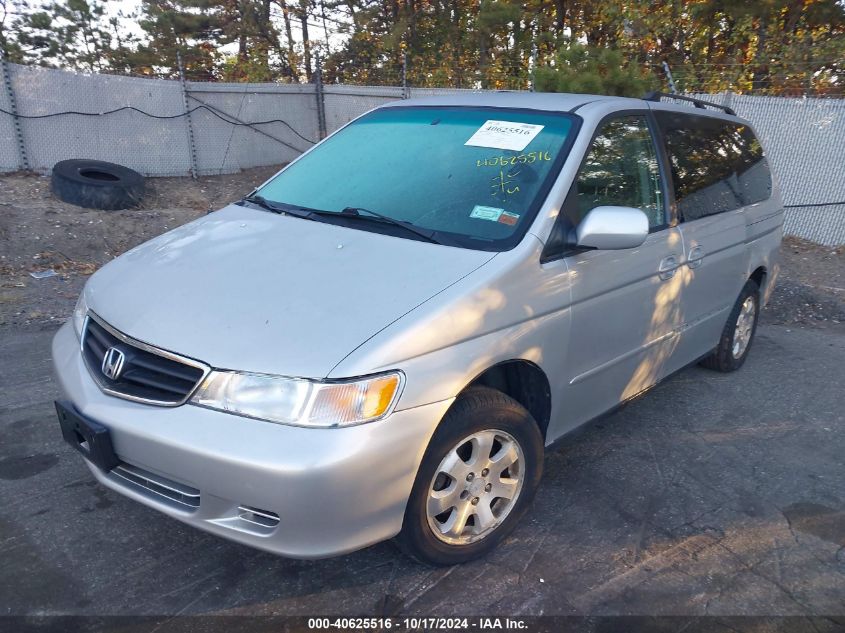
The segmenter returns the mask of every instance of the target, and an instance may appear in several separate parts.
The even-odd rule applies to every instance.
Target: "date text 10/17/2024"
[[[359,630],[382,631],[459,630],[476,631],[525,630],[529,627],[526,621],[518,618],[498,617],[476,617],[472,618],[458,617],[411,617],[393,618],[387,617],[353,618],[308,618],[308,630],[321,630],[348,631]]]

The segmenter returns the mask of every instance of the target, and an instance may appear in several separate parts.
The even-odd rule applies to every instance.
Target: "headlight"
[[[203,382],[191,400],[193,404],[240,415],[283,424],[324,428],[354,425],[377,420],[389,414],[399,397],[404,376],[399,372],[388,373],[353,380],[325,382],[258,374],[213,370]]]
[[[88,311],[88,307],[85,298],[84,288],[79,297],[73,312],[72,315],[73,326],[77,336],[81,338],[83,327]]]

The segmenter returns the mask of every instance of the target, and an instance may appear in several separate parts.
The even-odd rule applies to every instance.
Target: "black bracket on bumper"
[[[106,473],[121,463],[114,451],[111,440],[109,429],[102,425],[78,414],[71,403],[67,401],[55,401],[56,410],[64,439],[72,446],[82,453],[84,457]]]

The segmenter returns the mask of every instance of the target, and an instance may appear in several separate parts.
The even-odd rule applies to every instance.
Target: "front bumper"
[[[60,387],[79,413],[107,427],[119,459],[134,468],[159,477],[161,482],[199,491],[199,507],[191,508],[173,502],[116,474],[86,463],[102,484],[181,521],[229,539],[286,556],[301,558],[316,558],[349,552],[395,536],[400,531],[405,509],[416,472],[431,435],[453,400],[397,411],[382,421],[338,429],[309,429],[257,421],[190,405],[168,408],[139,404],[104,394],[91,377],[81,357],[79,343],[70,322],[59,330],[53,341],[53,362]],[[278,514],[278,525],[270,528],[242,520],[238,508],[247,506]]]

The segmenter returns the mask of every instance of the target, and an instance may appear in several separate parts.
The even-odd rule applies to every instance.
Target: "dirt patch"
[[[139,209],[107,212],[85,209],[59,201],[51,194],[49,177],[30,174],[13,174],[0,177],[0,326],[38,324],[66,319],[87,277],[112,258],[141,243],[242,197],[277,171],[279,166],[252,169],[229,175],[198,178],[147,178],[147,193]],[[55,275],[39,279],[33,278],[30,273],[49,275],[51,270]]]
[[[42,324],[66,319],[87,277],[106,262],[136,245],[242,197],[273,174],[279,167],[265,167],[229,175],[198,178],[147,178],[148,192],[140,209],[111,212],[88,210],[61,202],[51,195],[49,177],[26,174],[0,176],[0,326]],[[782,269],[774,294],[763,316],[763,322],[809,327],[841,328],[845,322],[845,247],[825,247],[793,237],[784,239]],[[29,274],[55,272],[53,276],[37,279]]]
[[[772,297],[763,315],[763,322],[799,326],[842,328],[845,321],[845,246],[827,247],[787,235],[783,241],[781,253],[782,257],[782,268]]]

